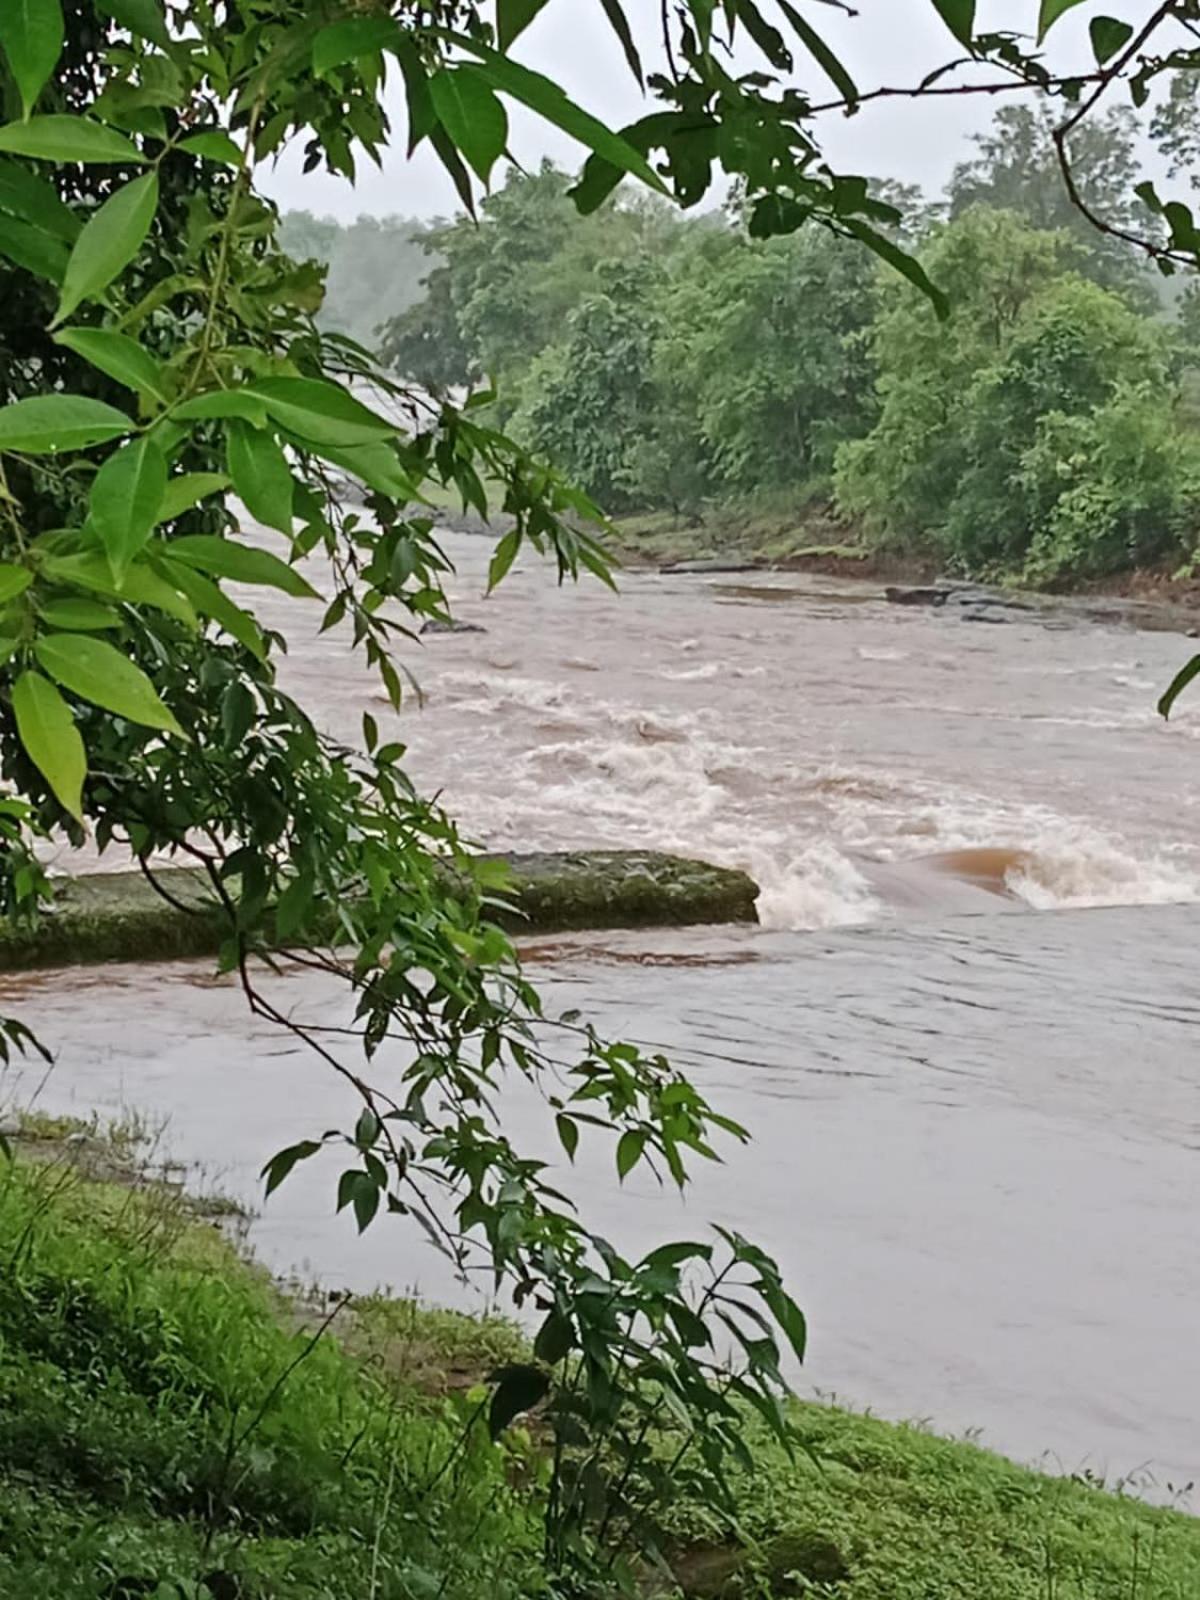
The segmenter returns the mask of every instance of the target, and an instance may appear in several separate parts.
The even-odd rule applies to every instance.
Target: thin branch
[[[162,900],[174,909],[190,917],[203,915],[203,908],[195,905],[189,905],[172,894],[163,884],[148,864],[144,856],[138,855],[136,859],[139,870],[149,885]]]
[[[981,83],[941,85],[924,83],[914,86],[882,86],[853,97],[824,102],[808,108],[808,115],[815,116],[837,111],[852,111],[865,104],[884,99],[922,100],[947,97],[991,96],[1011,92],[1034,92],[1050,94],[1067,83],[1096,82],[1101,76],[1098,72],[1079,76],[1052,78],[1042,82],[1017,76],[1001,80]],[[971,64],[968,57],[960,65]]]
[[[1115,79],[1119,78],[1138,53],[1174,10],[1175,0],[1163,0],[1126,47],[1101,70],[1094,90],[1091,95],[1081,101],[1073,113],[1056,131],[1064,140],[1089,114]]]

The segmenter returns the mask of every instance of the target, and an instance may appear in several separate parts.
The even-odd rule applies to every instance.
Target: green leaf
[[[290,1173],[297,1163],[319,1152],[322,1147],[317,1141],[304,1140],[277,1153],[262,1168],[260,1176],[266,1179],[265,1196],[268,1197]]]
[[[888,238],[857,217],[840,218],[841,226],[865,243],[877,255],[905,277],[929,299],[939,319],[945,319],[949,314],[949,302],[944,292],[933,285],[920,262]]]
[[[1091,19],[1089,26],[1089,33],[1095,58],[1099,65],[1103,65],[1121,49],[1133,35],[1134,29],[1128,22],[1106,16],[1098,16]]]
[[[37,455],[49,455],[82,449],[129,433],[134,425],[123,413],[101,401],[69,394],[44,394],[17,401],[0,409],[0,451],[13,451]]]
[[[1200,673],[1200,654],[1192,657],[1176,675],[1157,703],[1157,710],[1164,719],[1169,718],[1172,709],[1179,696]]]
[[[857,85],[841,62],[818,32],[788,0],[778,0],[778,4],[801,41],[847,102],[856,102],[860,96]]]
[[[82,788],[87,769],[85,749],[69,706],[53,684],[36,672],[30,670],[22,673],[13,686],[12,703],[19,737],[30,759],[41,773],[64,809],[82,822]]]
[[[342,1173],[338,1187],[337,1208],[340,1212],[348,1203],[353,1207],[359,1232],[364,1232],[377,1211],[380,1195],[379,1187],[369,1173],[356,1169],[350,1169]]]
[[[0,253],[20,267],[57,285],[63,282],[70,250],[63,241],[30,224],[10,216],[0,215]]]
[[[73,249],[67,268],[55,323],[62,322],[83,300],[96,298],[138,254],[151,226],[157,209],[159,192],[157,175],[150,173],[132,181],[111,195],[85,225]]]
[[[266,662],[268,654],[266,643],[257,624],[252,616],[228,597],[213,581],[192,568],[167,559],[161,565],[199,613],[213,621],[261,662]]]
[[[507,52],[518,37],[536,17],[546,4],[546,0],[497,0],[497,35],[499,47],[502,52]]]
[[[276,908],[275,925],[276,936],[280,939],[289,938],[306,923],[314,898],[314,884],[311,872],[304,872],[294,879],[280,897]]]
[[[230,479],[223,474],[202,472],[181,474],[168,480],[157,518],[160,524],[170,522],[211,495],[226,490],[230,485]]]
[[[494,89],[512,96],[544,119],[623,171],[637,177],[658,192],[669,193],[667,187],[643,154],[603,123],[572,101],[562,88],[550,79],[503,56],[476,39],[435,29],[438,36],[461,47],[480,61],[487,79]]]
[[[622,1180],[637,1163],[641,1156],[646,1142],[646,1133],[640,1130],[628,1130],[621,1137],[617,1145],[616,1163],[619,1179]]]
[[[1081,0],[1041,0],[1038,22],[1038,43],[1041,44],[1050,30],[1063,14],[1081,2]]]
[[[106,460],[97,474],[92,487],[90,503],[90,519],[104,549],[118,585],[135,556],[145,544],[158,521],[167,482],[167,463],[161,452],[151,440],[143,436],[126,445]]]
[[[332,23],[324,28],[317,34],[312,46],[312,70],[319,77],[336,68],[378,51],[385,46],[396,42],[399,32],[396,21],[382,16],[360,16]]]
[[[171,557],[205,572],[246,584],[269,586],[299,598],[319,598],[316,592],[298,572],[271,553],[230,539],[205,535],[188,535],[171,540],[169,546]]]
[[[20,164],[0,158],[0,209],[23,221],[52,234],[70,245],[78,235],[81,225],[70,208],[60,198],[51,185]]]
[[[489,565],[488,586],[489,593],[500,583],[507,574],[521,546],[522,538],[520,529],[515,527],[502,537],[498,543]]]
[[[0,565],[0,604],[6,603],[24,592],[33,581],[33,574],[27,567],[5,563]]]
[[[382,441],[369,444],[343,448],[327,445],[315,445],[310,441],[297,441],[304,447],[358,478],[369,487],[386,496],[399,500],[417,499],[416,486],[401,464],[393,446]]]
[[[508,135],[508,118],[503,106],[479,69],[467,66],[443,69],[432,76],[429,84],[430,92],[439,120],[454,144],[483,182],[487,183],[493,166],[505,149]]]
[[[399,427],[374,413],[340,385],[318,379],[280,377],[261,380],[242,392],[262,406],[274,421],[291,432],[318,445],[350,447],[397,435]]]
[[[237,168],[242,166],[243,153],[229,135],[219,130],[206,130],[193,135],[181,142],[179,148],[202,158]]]
[[[807,1336],[806,1320],[799,1306],[777,1283],[762,1281],[759,1286],[759,1291],[775,1319],[787,1338],[798,1360],[804,1362]]]
[[[500,1369],[491,1376],[497,1383],[489,1410],[489,1433],[495,1441],[515,1417],[529,1410],[543,1399],[550,1387],[550,1377],[540,1368],[528,1365],[511,1365]]]
[[[183,735],[183,731],[172,714],[159,698],[150,679],[128,656],[106,641],[75,633],[47,635],[35,642],[34,652],[41,667],[63,687],[80,697],[133,723]]]
[[[39,606],[39,614],[42,620],[56,630],[79,631],[103,631],[120,625],[121,617],[113,608],[83,597],[52,600]]]
[[[0,10],[0,42],[19,90],[27,118],[57,64],[64,44],[64,26],[59,0],[4,0]]]
[[[538,1360],[552,1367],[565,1358],[574,1345],[574,1333],[570,1319],[553,1309],[546,1318],[536,1336],[533,1349]]]
[[[0,151],[57,163],[106,164],[144,164],[144,158],[135,145],[123,135],[92,119],[65,115],[47,115],[33,118],[24,123],[11,123],[0,127]]]
[[[165,49],[170,49],[172,42],[165,20],[160,0],[94,0],[97,9],[131,32],[147,39]]]
[[[252,397],[246,390],[213,390],[183,402],[172,409],[170,416],[181,421],[204,420],[223,420],[239,418],[259,427],[266,426],[267,412],[262,401]]]
[[[569,1159],[573,1161],[579,1141],[579,1130],[574,1118],[559,1113],[556,1117],[556,1127],[561,1144]]]
[[[150,606],[176,618],[194,630],[197,625],[196,613],[186,593],[180,593],[148,566],[140,562],[130,567],[119,586],[114,579],[107,558],[97,550],[68,556],[47,558],[41,565],[45,575],[57,582],[80,587],[113,599]]]
[[[264,525],[275,528],[291,537],[293,522],[294,479],[282,450],[270,434],[235,419],[227,424],[227,462],[234,489],[252,515]]]
[[[73,327],[60,330],[54,337],[56,343],[73,351],[95,368],[129,389],[149,396],[165,404],[167,381],[163,364],[130,336],[111,329]]]
[[[934,6],[953,35],[960,43],[969,48],[972,40],[975,16],[975,0],[933,0]]]
[[[601,0],[602,7],[610,23],[620,42],[628,66],[640,86],[644,87],[644,76],[641,60],[637,50],[626,14],[619,0]]]

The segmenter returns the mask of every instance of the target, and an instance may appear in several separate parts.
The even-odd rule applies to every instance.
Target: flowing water
[[[1179,636],[1029,618],[997,627],[883,603],[872,587],[795,576],[626,576],[619,599],[596,586],[560,592],[532,559],[485,602],[485,543],[451,536],[458,616],[487,631],[430,636],[410,660],[423,689],[397,722],[335,634],[296,645],[287,674],[333,732],[355,738],[364,708],[409,745],[411,770],[485,844],[501,848],[651,845],[745,867],[762,883],[762,927],[533,940],[527,958],[554,1005],[581,1008],[605,1030],[666,1046],[755,1141],[700,1177],[684,1203],[636,1175],[617,1193],[606,1151],[589,1152],[570,1180],[592,1219],[628,1250],[715,1217],[775,1249],[813,1324],[806,1384],[896,1416],[918,1416],[1055,1467],[1137,1475],[1162,1495],[1200,1476],[1200,1256],[1200,1112],[1193,1030],[1200,1021],[1193,938],[1200,917],[1199,698],[1163,725],[1153,701],[1193,647]],[[198,963],[3,980],[0,1007],[18,1007],[59,1053],[42,1102],[169,1114],[172,1149],[219,1171],[227,1188],[252,1197],[258,1166],[280,1145],[347,1119],[341,1086],[288,1039],[247,1018],[236,990]],[[461,1293],[430,1249],[388,1220],[359,1241],[330,1212],[330,1172],[303,1169],[269,1203],[254,1236],[271,1263],[354,1288],[385,1282],[443,1297]],[[278,996],[303,1015],[335,1020],[341,1001],[310,976],[282,976]],[[508,1111],[526,1143],[547,1150],[544,1107],[515,1090]]]

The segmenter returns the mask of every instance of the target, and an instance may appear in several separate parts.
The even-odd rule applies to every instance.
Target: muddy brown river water
[[[1162,725],[1153,701],[1194,646],[1177,635],[1027,620],[996,626],[884,604],[870,587],[795,576],[627,576],[619,599],[594,586],[560,592],[531,559],[493,599],[483,600],[486,545],[454,536],[459,615],[487,631],[430,637],[410,659],[426,695],[398,719],[418,781],[440,792],[476,838],[495,847],[654,846],[747,867],[763,886],[763,928],[538,940],[528,958],[555,1006],[581,1008],[604,1029],[667,1046],[755,1140],[702,1174],[685,1203],[635,1176],[618,1192],[604,1151],[589,1153],[570,1181],[592,1218],[628,1250],[714,1217],[773,1247],[811,1319],[813,1346],[801,1383],[897,1417],[920,1417],[1053,1467],[1129,1475],[1160,1496],[1200,1477],[1200,992],[1195,934],[1200,926],[1200,694]],[[342,1088],[289,1041],[247,1018],[237,992],[199,963],[0,980],[0,1007],[18,1009],[58,1052],[42,1103],[169,1116],[165,1143],[250,1198],[263,1160],[282,1144],[346,1119]],[[380,1283],[462,1298],[437,1257],[399,1223],[381,1222],[361,1242],[332,1211],[328,1169],[290,1179],[255,1224],[255,1242],[271,1264],[358,1289]],[[391,719],[336,635],[297,645],[288,672],[330,729],[353,738],[363,710]],[[277,980],[287,1005],[334,1021],[339,1002],[310,976]],[[544,1108],[514,1091],[509,1112],[534,1150],[546,1141]],[[929,859],[965,849],[994,851],[983,874],[945,872]],[[29,1071],[3,1086],[14,1101],[34,1092]]]

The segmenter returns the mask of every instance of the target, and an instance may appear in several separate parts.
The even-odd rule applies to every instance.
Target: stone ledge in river
[[[496,918],[513,931],[537,933],[756,921],[757,885],[744,873],[666,854],[647,851],[600,850],[563,853],[510,854],[500,857],[512,867],[511,899],[515,911]],[[30,932],[0,928],[0,972],[104,962],[169,960],[216,954],[227,929],[221,912],[206,895],[204,875],[188,868],[169,868],[155,875],[183,909],[167,904],[137,871],[88,874],[59,885],[54,909]]]

